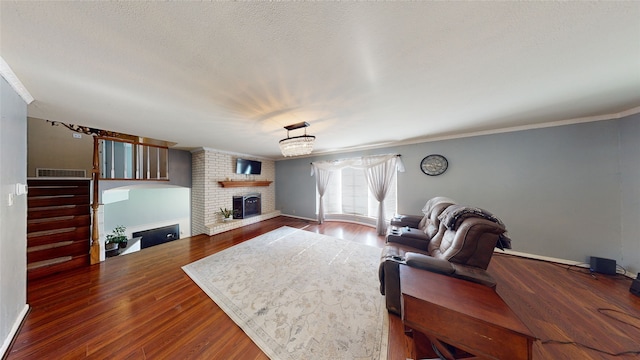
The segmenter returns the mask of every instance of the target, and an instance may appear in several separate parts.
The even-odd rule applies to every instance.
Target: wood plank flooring
[[[200,235],[149,248],[137,253],[110,258],[103,263],[28,282],[27,297],[31,310],[5,358],[10,359],[268,359],[242,331],[180,268],[184,265],[284,225],[345,239],[382,247],[385,239],[376,235],[373,228],[346,223],[328,222],[322,225],[288,217],[280,217],[209,237]],[[616,357],[587,348],[591,347],[612,353],[634,350],[640,352],[640,298],[629,293],[630,279],[621,277],[591,276],[559,265],[504,255],[495,255],[489,269],[498,281],[498,292],[539,339],[580,343],[584,345],[535,342],[533,359],[589,359],[638,358],[633,353]],[[390,316],[390,336],[389,359],[412,359],[412,339],[404,335],[402,323],[398,317]]]

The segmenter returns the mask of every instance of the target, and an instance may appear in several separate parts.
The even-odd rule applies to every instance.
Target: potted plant
[[[231,217],[233,213],[233,211],[228,209],[225,206],[224,210],[223,208],[220,208],[220,213],[221,213],[223,217],[223,221],[227,221],[231,220]]]
[[[126,228],[123,224],[115,227],[112,233],[107,235],[105,244],[117,244],[118,247],[122,249],[128,245],[128,239],[125,234]]]

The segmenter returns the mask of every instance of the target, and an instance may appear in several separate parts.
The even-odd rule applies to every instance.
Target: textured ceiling
[[[316,152],[320,153],[519,127],[533,127],[552,122],[623,113],[640,106],[640,2],[245,2],[70,2],[4,1],[0,1],[0,54],[36,100],[28,106],[29,116],[84,125],[175,142],[182,148],[204,147],[279,159],[278,140],[286,136],[283,126],[302,121],[310,122],[309,133],[317,136]]]

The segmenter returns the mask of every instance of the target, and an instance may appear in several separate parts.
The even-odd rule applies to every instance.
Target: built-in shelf
[[[219,181],[219,184],[223,187],[245,187],[264,186],[268,186],[273,182],[271,181]]]

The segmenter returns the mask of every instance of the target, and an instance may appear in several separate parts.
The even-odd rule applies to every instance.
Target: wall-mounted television
[[[257,175],[261,174],[261,162],[259,161],[243,159],[238,158],[236,161],[236,174],[250,174]]]

